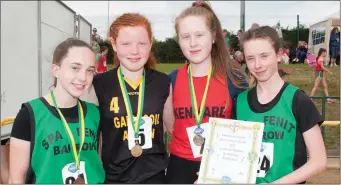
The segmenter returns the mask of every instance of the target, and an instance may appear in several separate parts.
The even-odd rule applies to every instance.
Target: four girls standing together
[[[114,62],[115,68],[93,76],[96,70],[95,55],[90,45],[77,39],[68,39],[57,46],[53,56],[52,72],[55,79],[55,85],[48,94],[22,104],[13,126],[10,149],[10,183],[110,183],[141,183],[145,184],[168,183],[190,184],[196,181],[201,159],[201,151],[209,117],[215,117],[264,122],[265,126],[262,145],[267,146],[266,155],[269,165],[258,173],[257,183],[300,183],[322,172],[326,167],[326,153],[319,125],[323,122],[311,99],[296,87],[282,80],[278,73],[280,40],[275,29],[265,26],[245,32],[241,38],[241,48],[254,83],[251,89],[243,74],[234,66],[225,43],[219,19],[209,5],[202,0],[182,11],[176,19],[175,28],[180,48],[189,62],[167,75],[155,70],[156,61],[151,52],[153,37],[150,22],[141,14],[127,13],[120,16],[112,23],[109,29],[110,42],[115,53]],[[163,139],[165,131],[172,134],[172,140],[169,146],[170,157],[167,153]],[[265,137],[267,132],[279,130],[286,133],[280,138]],[[273,125],[274,119],[287,120],[290,124],[283,126]]]

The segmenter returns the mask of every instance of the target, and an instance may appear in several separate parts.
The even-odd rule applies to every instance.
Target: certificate
[[[205,145],[199,172],[198,183],[207,184],[215,184],[219,183],[224,184],[237,184],[256,183],[258,164],[258,160],[260,153],[264,124],[259,122],[252,122],[209,117],[209,124],[211,124]]]

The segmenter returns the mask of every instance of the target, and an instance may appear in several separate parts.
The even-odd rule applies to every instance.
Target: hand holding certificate
[[[199,174],[198,183],[208,183],[237,184],[254,183],[256,182],[258,158],[260,155],[260,151],[264,124],[257,122],[250,122],[217,118],[209,118],[210,127],[207,139],[205,143]]]

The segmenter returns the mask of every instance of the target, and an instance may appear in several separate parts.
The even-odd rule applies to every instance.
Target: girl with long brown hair
[[[171,154],[166,177],[167,183],[181,183],[188,184],[193,183],[197,178],[196,174],[199,170],[201,160],[202,148],[204,144],[205,136],[209,117],[233,118],[233,110],[235,98],[240,91],[248,86],[242,73],[234,66],[225,43],[220,22],[208,3],[204,1],[197,1],[190,7],[184,10],[176,19],[175,28],[177,35],[178,42],[183,53],[189,62],[170,74],[173,91],[172,99],[174,114],[170,115],[164,120],[167,126],[172,132],[172,139],[169,148]]]

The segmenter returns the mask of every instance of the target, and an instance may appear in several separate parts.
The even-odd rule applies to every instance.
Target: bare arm
[[[326,170],[327,166],[327,159],[326,152],[321,132],[320,127],[316,124],[314,127],[303,133],[304,140],[309,154],[309,158],[306,164],[305,164],[301,167],[293,172],[271,183],[276,184],[292,184],[299,183],[305,181],[314,176],[317,175]]]
[[[9,183],[12,184],[24,184],[25,182],[27,170],[28,170],[30,161],[30,142],[12,137],[10,139],[10,161],[9,159],[10,172]]]
[[[165,103],[163,113],[163,119],[164,125],[166,129],[169,133],[172,133],[173,129],[173,127],[175,119],[173,112],[172,94],[172,85],[170,85],[170,90],[169,95]]]
[[[2,184],[6,184],[8,183],[9,175],[9,163],[8,159],[9,149],[9,145],[1,145],[1,151],[0,159],[1,163],[0,164],[1,168],[0,183]]]

